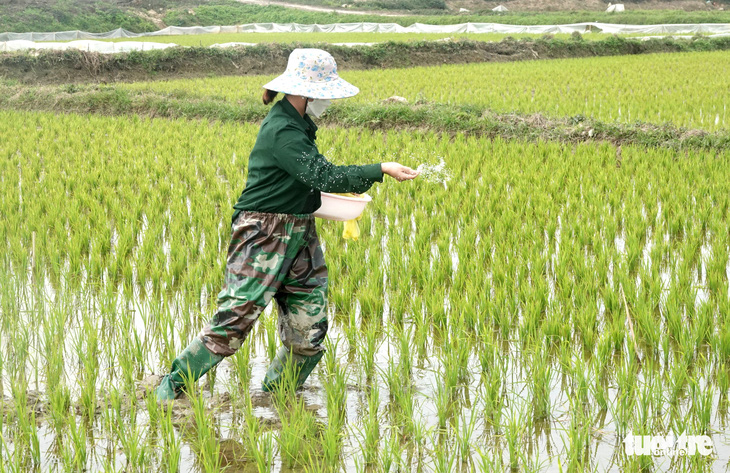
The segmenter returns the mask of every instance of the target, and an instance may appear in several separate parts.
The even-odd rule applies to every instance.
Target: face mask
[[[331,99],[313,99],[313,101],[307,103],[307,113],[319,118],[329,106],[331,103]]]

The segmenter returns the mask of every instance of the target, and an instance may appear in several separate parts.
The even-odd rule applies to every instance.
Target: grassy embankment
[[[356,71],[350,70],[341,72],[348,80],[369,86],[357,98],[335,105],[321,121],[324,125],[384,129],[420,129],[539,140],[582,141],[604,140],[619,144],[629,143],[675,148],[726,149],[730,143],[730,136],[725,126],[727,118],[722,108],[726,98],[708,96],[706,90],[691,85],[723,74],[722,53],[628,56],[556,61],[461,65],[433,68]],[[256,122],[264,117],[268,109],[258,102],[259,87],[273,76],[201,78],[109,85],[66,84],[58,86],[29,86],[7,79],[0,86],[0,108],[47,111],[203,119],[223,121]],[[389,103],[381,100],[395,93],[406,95],[410,104]],[[657,83],[657,77],[664,77],[668,69],[674,71],[676,79]],[[628,85],[616,90],[611,85],[618,76]],[[273,46],[250,48],[267,56]],[[696,62],[716,64],[697,73]],[[592,70],[592,77],[579,72],[584,70]],[[342,53],[357,54],[352,50],[343,48]],[[418,84],[426,78],[431,85]],[[287,52],[282,51],[280,55],[284,61]],[[517,80],[529,76],[535,80]]]
[[[316,42],[287,44],[262,44],[252,47],[228,49],[206,48],[182,48],[109,55],[72,50],[5,53],[0,55],[0,79],[32,84],[126,81],[188,77],[206,77],[212,75],[244,75],[273,73],[283,70],[290,52],[297,47],[317,46]],[[713,51],[730,49],[730,39],[695,36],[689,40],[664,38],[645,41],[614,36],[598,41],[585,41],[581,35],[575,34],[568,39],[556,39],[549,35],[535,40],[531,39],[516,40],[507,38],[497,44],[465,40],[448,42],[389,42],[364,47],[326,46],[335,58],[341,70],[354,69],[389,68],[481,62],[499,62],[544,59],[607,56],[673,52]]]
[[[730,11],[704,11],[688,12],[672,10],[637,10],[624,12],[620,16],[604,12],[586,11],[556,12],[509,12],[504,14],[485,12],[469,15],[411,15],[399,17],[384,17],[376,15],[349,15],[303,11],[271,6],[246,5],[230,0],[218,0],[205,5],[191,6],[181,3],[156,11],[159,17],[167,26],[196,26],[229,25],[262,22],[332,23],[345,22],[392,22],[407,26],[416,22],[434,24],[452,24],[468,22],[492,22],[529,25],[546,24],[563,24],[592,21],[631,24],[696,23],[730,23]],[[135,32],[145,32],[158,30],[145,11],[103,2],[83,4],[69,2],[43,7],[10,5],[0,6],[0,32],[9,31],[15,32],[81,30],[92,32],[104,32],[120,27]]]

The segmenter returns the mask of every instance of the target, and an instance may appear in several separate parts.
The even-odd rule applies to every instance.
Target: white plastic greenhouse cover
[[[399,33],[440,33],[444,34],[461,33],[530,33],[534,34],[553,33],[571,33],[575,31],[582,33],[599,31],[619,34],[626,33],[657,34],[730,33],[730,24],[672,24],[650,25],[631,25],[587,22],[582,23],[559,25],[507,25],[495,23],[467,23],[448,25],[431,25],[416,23],[406,27],[393,23],[340,23],[334,24],[258,23],[228,26],[190,27],[168,27],[158,31],[143,33],[133,33],[120,28],[106,33],[91,33],[80,31],[70,31],[46,33],[0,33],[0,42],[19,40],[30,41],[59,41],[149,37],[160,36],[209,34],[213,33],[282,32],[332,32],[339,33],[362,32]]]
[[[228,26],[194,27],[169,27],[155,32],[145,33],[133,33],[120,28],[106,33],[90,33],[79,31],[70,31],[50,33],[0,33],[0,51],[17,51],[31,49],[51,49],[56,50],[77,49],[105,53],[112,53],[142,50],[163,49],[177,46],[172,43],[138,42],[123,42],[115,43],[99,41],[93,39],[134,38],[179,35],[191,35],[225,33],[307,32],[325,32],[348,33],[363,32],[386,33],[434,33],[449,34],[472,33],[492,33],[515,34],[521,33],[540,34],[571,33],[576,31],[581,33],[600,32],[612,34],[644,34],[648,35],[701,33],[713,35],[730,35],[730,24],[674,24],[652,25],[627,25],[589,22],[563,25],[506,25],[494,23],[468,23],[449,25],[432,25],[416,23],[407,27],[392,23],[344,23],[319,25],[263,23]],[[213,45],[217,47],[224,47],[249,45],[254,43],[226,43]],[[71,41],[62,43],[55,43],[51,41]],[[355,46],[358,43],[340,43]]]
[[[111,42],[84,40],[66,42],[62,43],[46,42],[37,43],[37,42],[22,40],[11,40],[13,41],[0,42],[0,52],[19,51],[33,49],[39,49],[62,50],[75,49],[86,51],[104,53],[117,53],[133,51],[147,51],[157,49],[163,49],[178,46],[172,43],[137,42],[135,41],[115,43]]]

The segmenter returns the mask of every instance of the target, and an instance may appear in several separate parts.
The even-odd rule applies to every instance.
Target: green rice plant
[[[215,428],[215,424],[210,415],[206,407],[206,401],[200,390],[194,382],[188,388],[187,394],[192,407],[194,419],[194,444],[196,448],[197,457],[203,471],[208,472],[215,472],[220,471],[221,467],[220,442]]]
[[[363,419],[364,429],[364,438],[362,448],[363,459],[366,465],[373,465],[377,463],[379,456],[378,449],[380,438],[380,427],[379,404],[380,400],[379,393],[379,389],[377,384],[373,384],[368,390],[367,401],[367,416]]]
[[[304,462],[313,452],[312,441],[316,438],[320,428],[312,414],[306,407],[304,399],[296,397],[295,393],[297,377],[294,364],[289,361],[282,374],[282,381],[272,395],[282,426],[277,441],[285,464],[292,467]]]
[[[707,285],[709,292],[717,297],[727,294],[727,286],[728,282],[726,269],[729,257],[728,254],[726,237],[723,236],[719,241],[715,242],[712,248],[712,253],[707,268]]]
[[[477,465],[478,471],[485,472],[491,472],[504,471],[504,466],[502,463],[501,451],[496,455],[491,451],[484,451],[481,449],[477,449],[477,453],[479,454],[479,461]]]
[[[652,413],[653,400],[652,393],[652,388],[654,381],[648,378],[638,390],[638,394],[636,398],[635,412],[635,416],[633,420],[633,430],[638,431],[649,432],[653,432]]]
[[[522,458],[522,447],[527,424],[527,414],[524,406],[521,407],[514,404],[508,407],[504,406],[506,411],[505,421],[502,427],[507,445],[509,454],[509,466],[512,471],[519,469],[520,462]]]
[[[356,346],[359,348],[360,361],[367,379],[370,380],[374,373],[375,367],[375,356],[378,348],[382,340],[380,336],[380,331],[378,325],[374,322],[369,322],[364,324],[360,339]]]
[[[482,388],[480,392],[484,408],[485,420],[487,425],[498,432],[501,425],[502,415],[503,411],[502,407],[504,399],[504,394],[503,390],[504,382],[503,372],[499,369],[492,369],[487,376],[482,376]]]
[[[173,409],[165,409],[161,411],[160,421],[161,433],[163,446],[161,456],[161,465],[167,473],[176,473],[180,470],[180,466],[182,451],[181,439],[176,433],[173,422]]]
[[[237,388],[244,393],[248,392],[252,373],[251,374],[252,365],[251,361],[252,341],[247,342],[249,343],[244,343],[232,357],[230,357],[234,370],[235,375],[238,382]]]
[[[584,353],[592,353],[595,348],[598,335],[598,316],[596,310],[587,309],[578,312],[577,315],[576,326],[577,324],[576,330],[580,337]]]
[[[129,393],[135,392],[135,382],[138,378],[139,373],[137,367],[143,365],[143,357],[140,339],[136,329],[128,325],[124,328],[124,322],[122,322],[122,330],[130,335],[118,341],[116,355],[121,373],[121,376],[125,390]]]
[[[82,380],[80,401],[83,408],[83,412],[88,422],[95,417],[97,405],[97,395],[96,384],[99,373],[99,343],[98,332],[92,321],[86,316],[83,321],[84,341],[76,339],[76,352],[81,365],[80,376]]]
[[[67,468],[80,471],[86,469],[88,460],[87,439],[87,432],[84,427],[76,422],[76,417],[69,413],[69,418],[67,425],[69,426],[68,435],[70,442],[65,442],[69,449],[64,451],[64,463]]]
[[[14,404],[14,416],[17,428],[17,433],[15,437],[13,446],[14,450],[13,455],[16,461],[20,461],[26,468],[36,468],[40,465],[41,459],[41,455],[35,411],[36,407],[28,397],[27,386],[23,383],[18,383],[20,384],[11,386]]]
[[[244,403],[245,432],[248,443],[248,453],[252,456],[257,468],[259,472],[268,472],[273,465],[273,460],[276,442],[272,432],[266,432],[262,431],[258,418],[253,414],[253,408],[250,397],[244,396]]]
[[[607,411],[609,404],[609,399],[608,384],[596,370],[592,370],[595,375],[591,384],[590,387],[596,406],[603,412]]]
[[[694,427],[693,431],[700,435],[710,435],[711,424],[713,413],[713,402],[714,390],[711,384],[706,382],[704,386],[700,386],[699,382],[691,379],[690,386],[690,397],[692,405],[692,411],[694,415]]]
[[[356,313],[351,309],[347,311],[347,320],[344,326],[345,335],[348,343],[350,354],[354,355],[358,346],[358,337],[360,332],[358,327]]]
[[[434,396],[433,401],[437,411],[438,430],[444,433],[447,429],[447,423],[453,414],[454,401],[452,397],[454,392],[443,384],[439,382],[434,389]]]
[[[591,369],[592,365],[586,363],[581,359],[576,357],[572,362],[570,377],[572,382],[572,392],[571,396],[576,404],[576,406],[580,405],[586,408],[589,404],[589,392],[591,388],[591,384],[590,380],[592,373]]]
[[[268,357],[270,361],[275,357],[278,343],[276,338],[277,334],[276,320],[272,315],[261,317],[262,321],[261,322],[262,327],[265,331],[266,337],[266,349]]]
[[[567,433],[567,444],[564,446],[566,453],[562,456],[565,462],[560,464],[565,466],[567,471],[591,471],[590,451],[591,441],[591,420],[586,415],[585,409],[579,405],[573,405],[574,400],[571,398],[571,411],[573,415],[571,418]]]
[[[161,419],[165,415],[165,410],[163,406],[156,402],[152,402],[152,397],[154,393],[151,389],[144,393],[147,396],[147,400],[145,402],[146,411],[148,418],[148,423],[150,430],[150,436],[156,435],[156,429],[159,427]]]
[[[330,424],[334,424],[337,429],[341,428],[345,415],[345,408],[347,394],[346,390],[347,380],[347,374],[346,369],[337,361],[337,351],[340,339],[333,341],[328,338],[325,342],[326,350],[323,359],[324,370],[323,381],[327,398],[327,408],[328,420]]]
[[[310,419],[304,405],[304,403],[302,399],[290,401],[290,405],[284,410],[280,408],[280,418],[282,423],[282,427],[277,440],[284,460],[287,465],[292,467],[301,462],[306,458],[307,446],[307,436]]]
[[[547,419],[550,415],[550,396],[551,388],[552,368],[543,349],[537,347],[536,352],[531,354],[529,377],[529,385],[531,393],[533,412],[533,416],[535,420],[542,420]]]
[[[334,470],[341,460],[340,460],[343,447],[343,435],[341,431],[341,427],[342,421],[338,422],[334,422],[330,421],[322,433],[322,457],[323,467]]]
[[[144,431],[140,430],[137,424],[137,409],[136,405],[132,404],[127,412],[123,411],[122,403],[123,401],[121,393],[113,389],[110,395],[113,412],[113,431],[116,438],[126,459],[127,468],[132,471],[143,471],[146,467],[149,457],[149,453]]]
[[[457,457],[454,451],[448,445],[434,444],[434,452],[435,460],[434,471],[438,473],[453,472],[456,468]],[[441,435],[433,434],[439,437]],[[436,440],[433,442],[437,442],[440,440]]]
[[[717,387],[719,392],[718,407],[718,411],[726,410],[729,404],[727,394],[730,389],[730,373],[728,373],[728,366],[724,363],[722,363],[716,366],[715,377],[717,381]]]
[[[396,471],[406,467],[401,460],[401,442],[395,430],[391,430],[389,435],[385,435],[383,438],[382,452],[379,465],[379,471],[385,472]]]
[[[700,302],[694,315],[693,320],[693,335],[692,339],[694,346],[692,351],[704,355],[705,350],[709,351],[711,344],[716,323],[715,318],[715,309],[712,304],[705,302]],[[697,357],[701,362],[705,356],[700,357]]]
[[[476,429],[477,423],[477,409],[472,409],[467,419],[467,413],[463,412],[459,420],[459,424],[456,430],[456,450],[458,454],[458,458],[462,464],[467,464],[470,462],[472,453],[472,438]]]
[[[670,291],[666,299],[665,323],[667,328],[667,333],[674,343],[679,343],[685,330],[686,326],[682,317],[682,312],[679,301],[670,287]],[[730,346],[727,347],[730,350]],[[728,353],[730,356],[730,351]]]
[[[685,388],[690,379],[688,360],[682,356],[676,358],[671,366],[669,376],[669,393],[668,397],[669,403],[673,406],[677,405],[685,394]]]
[[[400,328],[396,327],[395,334],[397,339],[399,360],[398,364],[399,372],[403,379],[410,379],[412,375],[413,371],[412,346],[413,335],[414,331],[412,326]]]
[[[417,320],[414,324],[413,348],[417,354],[417,358],[421,363],[426,358],[430,351],[429,348],[429,336],[428,329],[429,325],[418,321]],[[420,313],[425,316],[423,312]]]
[[[492,334],[487,327],[481,326],[478,338],[479,345],[477,350],[480,363],[482,377],[487,376],[497,365],[500,360],[500,356],[498,348]]]
[[[49,381],[48,388],[48,398],[50,422],[58,437],[61,437],[67,426],[71,404],[71,394],[69,389],[60,379],[60,373],[54,369],[54,375],[46,377]],[[51,363],[61,362],[60,353],[48,359]],[[55,379],[55,382],[51,382]]]
[[[618,366],[615,374],[618,387],[617,393],[612,403],[609,404],[609,409],[614,420],[619,435],[625,435],[629,430],[633,416],[634,408],[636,404],[635,367],[630,361],[632,358],[625,357]]]

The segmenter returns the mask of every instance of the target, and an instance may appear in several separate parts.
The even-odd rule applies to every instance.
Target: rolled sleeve
[[[381,163],[377,163],[373,164],[369,164],[360,166],[362,169],[363,175],[366,179],[370,179],[378,182],[382,182],[383,178],[383,173]]]

